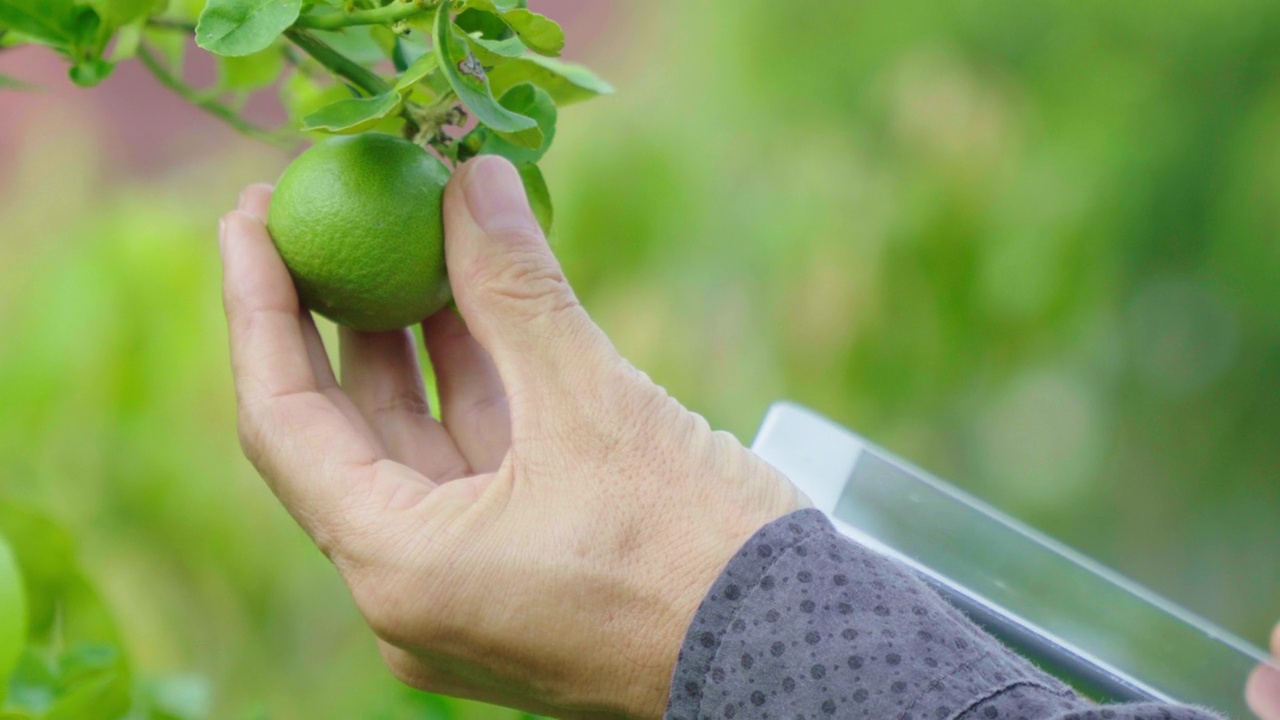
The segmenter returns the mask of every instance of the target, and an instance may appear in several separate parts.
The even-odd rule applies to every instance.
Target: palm
[[[412,331],[361,333],[342,329],[340,343],[341,384],[337,379],[310,314],[300,307],[288,273],[261,223],[253,223],[244,233],[250,240],[230,249],[228,261],[240,271],[228,273],[226,300],[229,323],[242,326],[241,341],[232,348],[246,433],[275,433],[275,428],[290,428],[273,439],[290,443],[289,452],[274,454],[270,461],[291,466],[261,468],[268,479],[297,473],[325,475],[313,479],[336,493],[348,493],[352,484],[369,483],[369,490],[385,502],[399,504],[452,480],[496,471],[510,446],[510,421],[504,389],[492,361],[452,310],[445,310],[423,323],[426,343],[436,374],[442,409],[440,421],[431,416]],[[245,191],[244,210],[257,218],[266,217],[272,191],[263,185]],[[307,498],[284,498],[302,523],[308,525]],[[272,485],[278,495],[290,492],[286,486]]]

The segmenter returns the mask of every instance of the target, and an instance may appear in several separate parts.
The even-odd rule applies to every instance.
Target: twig
[[[293,46],[283,43],[280,47],[286,63],[308,77],[315,79],[320,79],[328,77],[323,67],[317,67],[317,64],[311,63],[307,63],[305,58],[301,58]]]
[[[174,19],[153,17],[147,20],[147,25],[151,28],[172,30],[182,32],[189,34],[194,34],[196,30],[196,26],[194,24]]]
[[[137,57],[157,79],[162,84],[189,102],[225,122],[239,132],[249,137],[269,143],[287,152],[295,149],[297,143],[279,134],[259,127],[242,118],[234,111],[211,98],[205,97],[169,72],[157,59],[146,45],[138,45]]]

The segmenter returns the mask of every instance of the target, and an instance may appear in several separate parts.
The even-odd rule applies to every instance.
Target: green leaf
[[[121,27],[116,34],[116,41],[110,58],[112,62],[119,62],[134,57],[141,42],[145,20],[138,20]]]
[[[320,109],[304,118],[302,127],[302,131],[322,131],[343,134],[353,134],[363,132],[374,127],[384,118],[398,111],[404,98],[395,90],[377,96],[365,98],[348,98],[335,102]]]
[[[4,706],[6,710],[19,710],[34,714],[39,713],[42,718],[43,713],[52,705],[57,695],[57,680],[54,666],[44,658],[43,653],[34,648],[28,647],[23,653],[9,678],[8,687],[9,692]]]
[[[334,83],[322,83],[301,70],[293,72],[281,85],[280,92],[281,101],[295,125],[300,127],[302,119],[322,108],[335,102],[352,97],[351,93],[342,85]]]
[[[221,86],[226,89],[240,91],[251,91],[269,86],[275,82],[283,68],[284,56],[278,47],[270,47],[265,50],[245,56],[219,58],[220,62]]]
[[[183,76],[183,68],[187,44],[184,34],[165,28],[143,28],[143,38],[161,54],[170,73],[179,77]]]
[[[497,131],[510,133],[519,138],[519,144],[535,147],[542,145],[542,139],[535,120],[512,112],[501,106],[493,96],[483,67],[457,33],[447,11],[447,6],[442,6],[436,17],[434,31],[435,49],[441,70],[459,98],[470,112],[481,122]]]
[[[105,671],[110,672],[121,660],[119,649],[109,644],[95,643],[84,643],[69,649],[58,659],[58,674],[62,683],[68,685],[80,683]]]
[[[532,163],[523,163],[516,166],[523,183],[533,212],[545,235],[550,238],[552,234],[554,214],[550,193],[543,176],[537,165]]]
[[[509,59],[523,56],[527,49],[523,42],[517,37],[512,37],[502,40],[491,40],[473,35],[466,35],[465,38],[471,51],[484,66],[491,67],[498,65]]]
[[[87,0],[87,4],[95,9],[105,25],[112,30],[123,26],[145,17],[162,8],[167,4],[166,0]]]
[[[44,717],[48,720],[115,720],[128,710],[130,703],[131,685],[127,671],[117,653],[111,648],[113,654],[109,664],[100,667],[80,668],[81,673],[70,678],[60,678],[60,697]],[[63,658],[80,651],[86,646],[79,646],[71,649]]]
[[[436,54],[429,53],[420,56],[408,66],[394,86],[394,90],[402,93],[410,89],[435,70],[438,66],[438,60]]]
[[[29,631],[33,637],[43,637],[50,633],[56,618],[57,597],[61,594],[61,588],[75,573],[71,537],[57,525],[34,513],[4,502],[0,507],[0,530],[4,535],[20,567],[27,592]]]
[[[331,47],[355,62],[365,65],[372,65],[388,59],[390,46],[384,44],[385,36],[381,33],[375,33],[375,29],[385,31],[385,28],[378,26],[355,26],[336,31],[314,31],[315,35]]]
[[[0,503],[0,531],[9,542],[21,569],[26,590],[29,612],[29,638],[34,642],[47,642],[69,647],[75,643],[103,643],[119,645],[115,626],[100,599],[87,582],[76,560],[71,537],[58,525],[33,512],[9,503]]]
[[[516,0],[465,0],[463,6],[468,9],[475,8],[486,12],[499,13],[518,8],[523,8],[527,7],[527,3]]]
[[[598,95],[614,93],[614,88],[584,66],[536,56],[527,56],[519,59],[514,59],[495,68],[489,77],[493,93],[500,94],[520,83],[530,82],[547,91],[559,107],[589,99]]]
[[[69,53],[74,61],[85,63],[101,60],[103,53],[115,30],[113,26],[108,25],[95,9],[88,5],[77,5],[73,10],[71,27],[72,33],[72,44]],[[103,68],[97,66],[86,77],[90,78],[87,82],[97,83],[91,78]],[[96,78],[99,82],[106,75]]]
[[[100,59],[91,59],[78,62],[69,69],[69,77],[77,85],[83,87],[93,87],[99,84],[111,74],[114,68],[113,63]]]
[[[73,26],[75,8],[71,0],[0,0],[0,25],[24,34],[41,43],[61,48],[69,47],[75,36]]]
[[[196,32],[196,44],[211,52],[226,56],[242,56],[251,54],[265,49],[296,21],[301,11],[301,0],[209,0],[200,17]]]
[[[542,15],[525,9],[513,9],[500,15],[511,27],[528,48],[541,55],[558,56],[564,48],[565,38],[563,31],[557,23]]]
[[[469,0],[469,8],[490,13],[498,17],[511,28],[529,49],[543,55],[558,56],[563,49],[565,42],[564,32],[558,24],[544,16],[521,7],[514,7],[509,3],[499,3],[494,0]]]
[[[535,119],[544,138],[542,144],[536,148],[524,147],[512,142],[504,135],[494,132],[488,133],[480,146],[479,153],[501,155],[516,164],[537,162],[549,148],[554,138],[558,113],[554,102],[546,92],[529,83],[523,83],[507,91],[501,98],[501,104],[509,110]]]
[[[511,37],[515,34],[506,23],[496,15],[486,11],[468,8],[455,16],[455,23],[467,34],[479,33],[484,38],[494,40],[503,40]]]

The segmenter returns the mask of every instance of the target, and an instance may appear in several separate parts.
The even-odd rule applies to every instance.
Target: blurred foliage
[[[586,306],[632,360],[692,408],[748,440],[769,402],[784,396],[805,403],[1260,643],[1280,603],[1280,224],[1280,6],[1270,0],[1174,0],[1123,5],[1059,1],[801,3],[780,16],[777,2],[627,3],[629,36],[602,67],[621,93],[561,117],[558,146],[543,162],[557,202],[558,250]],[[391,680],[343,587],[238,455],[212,231],[239,185],[275,175],[285,162],[247,141],[207,165],[174,168],[159,181],[105,184],[93,127],[69,117],[62,126],[31,129],[0,198],[0,483],[0,496],[52,513],[78,540],[80,562],[125,637],[134,684],[186,697],[208,692],[211,718],[516,718],[516,713],[410,693]]]

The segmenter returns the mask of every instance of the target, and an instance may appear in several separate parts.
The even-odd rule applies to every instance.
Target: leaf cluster
[[[0,0],[0,47],[31,42],[50,47],[70,60],[70,77],[80,85],[95,85],[110,75],[116,63],[136,56],[164,85],[245,133],[285,147],[293,147],[301,135],[346,134],[374,131],[402,134],[454,163],[479,154],[501,154],[519,166],[533,197],[548,196],[537,165],[554,140],[559,108],[613,90],[586,67],[558,60],[566,42],[562,28],[553,20],[528,8],[525,0],[121,0]],[[239,111],[253,93],[276,88],[291,119],[286,127],[263,129],[244,118]],[[211,87],[193,88],[184,81],[184,58],[191,37],[197,46],[219,57],[219,80]],[[21,81],[0,77],[0,89],[22,89]],[[549,224],[550,204],[538,210]]]
[[[127,717],[131,720],[199,720],[207,716],[208,692],[201,682],[186,677],[169,682],[138,682],[133,675],[117,628],[102,600],[78,563],[71,536],[58,524],[27,509],[0,502],[0,720],[110,720]]]
[[[63,55],[70,63],[69,75],[72,80],[82,86],[94,86],[110,74],[116,62],[131,55],[130,47],[147,17],[158,10],[165,0],[0,0],[0,31],[3,35],[3,45],[8,46],[25,42],[48,46]],[[112,55],[106,53],[108,46],[118,34],[121,39]],[[15,81],[0,77],[0,87],[16,85]]]

